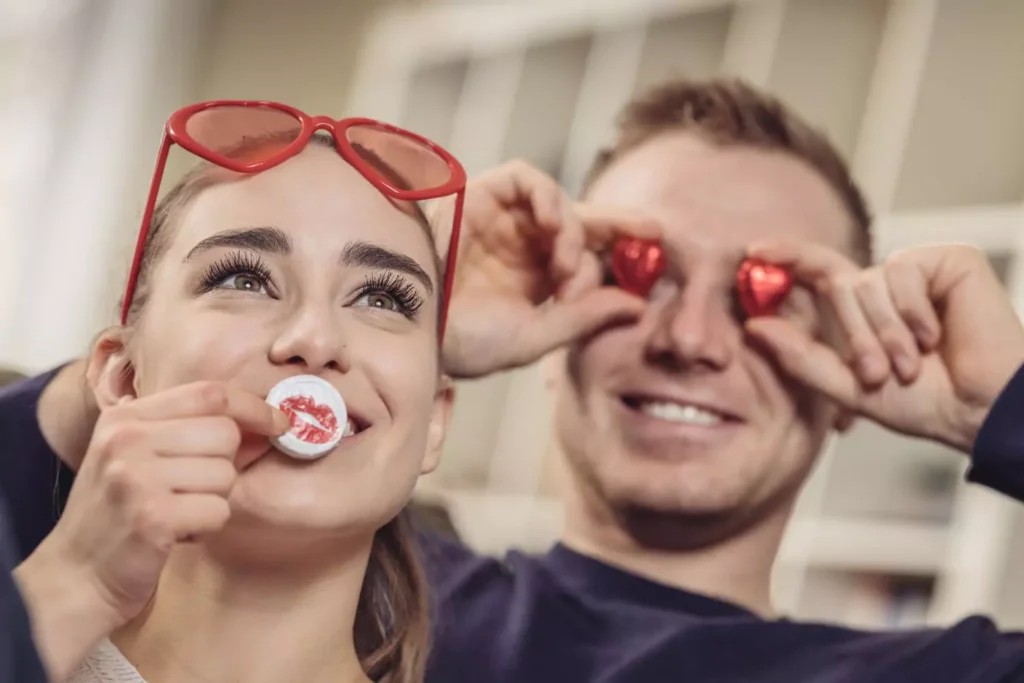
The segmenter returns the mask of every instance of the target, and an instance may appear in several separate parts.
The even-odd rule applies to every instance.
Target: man
[[[455,543],[427,537],[427,561],[438,604],[430,681],[711,681],[773,683],[800,681],[1024,681],[1024,635],[998,634],[987,619],[970,619],[947,631],[881,635],[773,620],[767,589],[770,570],[792,503],[828,432],[860,416],[974,452],[972,478],[1024,497],[1022,437],[1013,406],[1024,404],[1024,331],[984,258],[965,248],[918,249],[869,270],[868,213],[836,152],[826,140],[776,102],[740,84],[675,82],[647,94],[626,108],[618,142],[597,160],[582,205],[569,212],[535,170],[514,165],[479,179],[469,217],[444,362],[454,376],[476,376],[529,362],[567,342],[557,405],[557,435],[570,463],[564,542],[543,557],[510,554],[503,562],[476,556]],[[602,270],[597,251],[618,219],[639,210],[658,223],[670,266],[645,303],[618,299],[598,285]],[[70,366],[45,391],[38,415],[48,442],[73,466],[80,458],[94,417]],[[733,283],[739,260],[748,252],[788,265],[802,284],[774,318],[746,320],[736,305]],[[48,378],[38,378],[2,403],[33,406]],[[0,439],[31,443],[35,424],[0,430]],[[36,449],[17,458],[44,460],[53,454]],[[554,295],[557,315],[538,303]]]

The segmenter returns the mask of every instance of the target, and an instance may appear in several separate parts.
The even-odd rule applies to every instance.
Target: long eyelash
[[[270,269],[258,255],[248,251],[237,251],[229,254],[209,267],[199,284],[198,289],[200,293],[209,291],[229,277],[236,275],[249,275],[259,280],[264,286],[268,286],[271,281]]]
[[[402,276],[390,271],[385,271],[367,276],[363,285],[358,292],[360,296],[372,293],[380,293],[385,294],[392,298],[402,314],[408,318],[412,319],[423,305],[423,299],[418,292],[415,286]]]

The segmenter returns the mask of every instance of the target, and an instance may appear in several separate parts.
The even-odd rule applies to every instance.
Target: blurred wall
[[[282,100],[313,113],[342,113],[362,32],[371,14],[388,3],[351,0],[84,0],[62,14],[49,12],[16,35],[0,35],[0,86],[6,94],[0,110],[0,145],[6,152],[0,170],[0,270],[0,362],[35,372],[85,352],[93,335],[113,320],[151,175],[162,124],[170,112],[183,104],[204,99],[260,98]]]

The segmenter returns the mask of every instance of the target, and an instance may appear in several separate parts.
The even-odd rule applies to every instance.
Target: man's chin
[[[768,511],[765,505],[757,504],[754,492],[743,486],[722,487],[718,477],[709,477],[697,467],[677,464],[673,467],[660,466],[666,471],[657,473],[637,471],[651,467],[649,462],[647,467],[634,467],[615,476],[610,472],[602,472],[599,497],[604,499],[625,531],[642,546],[668,551],[693,550],[718,543],[755,525]]]
[[[703,504],[694,501],[686,504],[672,503],[665,501],[634,502],[617,507],[617,515],[623,528],[635,542],[644,547],[669,552],[682,552],[693,551],[719,544],[744,532],[757,524],[760,516],[753,511],[739,506],[725,506],[708,502]]]

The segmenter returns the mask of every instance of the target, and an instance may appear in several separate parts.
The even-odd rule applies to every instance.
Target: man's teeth
[[[647,415],[659,419],[677,423],[703,425],[714,425],[722,422],[722,417],[717,414],[692,405],[684,405],[672,402],[663,402],[647,401],[640,404],[640,410]]]
[[[353,420],[349,418],[346,423],[345,428],[343,432],[343,436],[349,436],[354,435],[357,431],[356,426]]]

